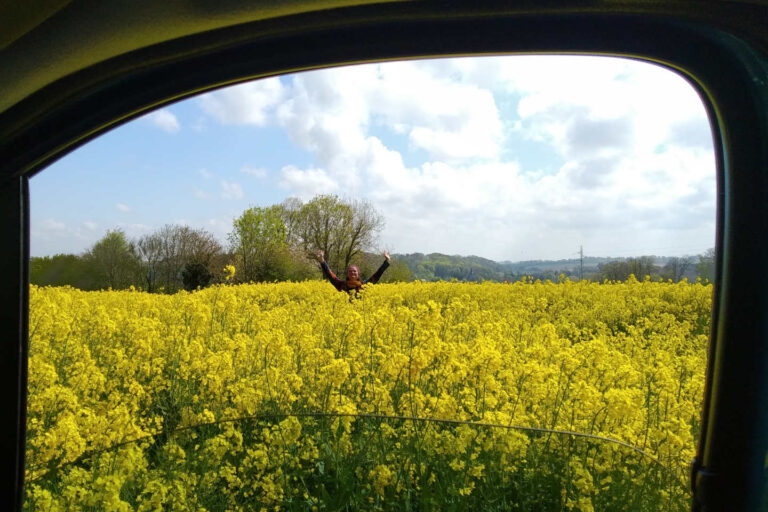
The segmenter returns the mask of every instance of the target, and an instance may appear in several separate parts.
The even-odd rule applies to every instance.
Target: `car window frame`
[[[768,378],[768,278],[753,271],[760,262],[768,261],[768,227],[768,92],[765,86],[768,58],[765,47],[745,33],[667,13],[652,15],[611,11],[593,13],[466,9],[411,8],[367,6],[285,17],[211,31],[134,51],[72,74],[30,95],[0,116],[0,208],[4,222],[0,224],[0,239],[10,251],[3,251],[0,293],[6,308],[0,308],[0,331],[3,335],[0,380],[6,392],[0,399],[0,408],[7,412],[4,440],[0,444],[0,464],[6,477],[0,485],[0,496],[8,497],[7,510],[20,510],[23,499],[29,292],[29,179],[57,159],[104,132],[156,108],[205,91],[248,80],[325,67],[376,61],[446,56],[543,53],[620,56],[656,63],[679,73],[698,91],[710,117],[717,165],[717,225],[712,327],[700,445],[692,473],[695,510],[755,510],[763,503],[766,483],[765,456],[768,446]]]

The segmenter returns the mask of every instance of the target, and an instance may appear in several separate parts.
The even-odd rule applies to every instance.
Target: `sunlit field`
[[[26,505],[27,510],[543,510],[684,510],[690,505],[687,476],[699,430],[712,292],[711,285],[631,280],[625,283],[521,282],[510,284],[416,283],[371,285],[353,302],[324,282],[215,286],[196,292],[161,295],[132,291],[83,292],[68,288],[31,288]]]

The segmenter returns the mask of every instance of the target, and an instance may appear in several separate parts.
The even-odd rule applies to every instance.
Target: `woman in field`
[[[330,269],[324,257],[324,251],[318,250],[316,254],[317,259],[320,263],[323,274],[334,286],[339,291],[346,291],[350,296],[351,301],[353,290],[356,298],[363,285],[370,283],[374,284],[379,281],[384,272],[389,266],[391,258],[387,251],[382,252],[385,260],[376,272],[370,277],[364,281],[360,281],[360,270],[358,266],[354,265],[348,266],[346,270],[346,280],[339,279]]]

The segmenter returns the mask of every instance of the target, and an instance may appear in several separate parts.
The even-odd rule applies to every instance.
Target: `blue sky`
[[[32,256],[84,252],[109,229],[122,228],[130,237],[142,237],[168,222],[207,229],[224,243],[234,218],[251,206],[268,206],[293,196],[306,200],[321,192],[369,200],[387,219],[377,247],[395,252],[474,254],[498,260],[553,259],[572,257],[582,245],[588,255],[609,256],[697,254],[714,245],[715,166],[706,114],[693,88],[673,72],[645,63],[601,57],[528,56],[471,58],[375,64],[302,73],[243,84],[179,102],[117,128],[59,160],[31,180]]]

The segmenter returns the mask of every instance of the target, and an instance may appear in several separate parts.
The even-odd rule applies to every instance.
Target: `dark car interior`
[[[688,1],[649,2],[641,0],[514,2],[299,0],[281,3],[228,0],[224,2],[40,0],[0,3],[0,161],[1,259],[0,368],[2,422],[0,499],[4,510],[21,510],[23,504],[29,292],[29,179],[62,156],[110,129],[151,110],[201,92],[253,79],[298,71],[354,63],[436,56],[540,53],[614,55],[657,63],[681,74],[700,92],[712,124],[718,171],[716,269],[707,378],[700,443],[690,471],[695,510],[750,511],[764,509],[768,503],[768,276],[758,270],[768,256],[768,3],[759,0],[694,2]]]

